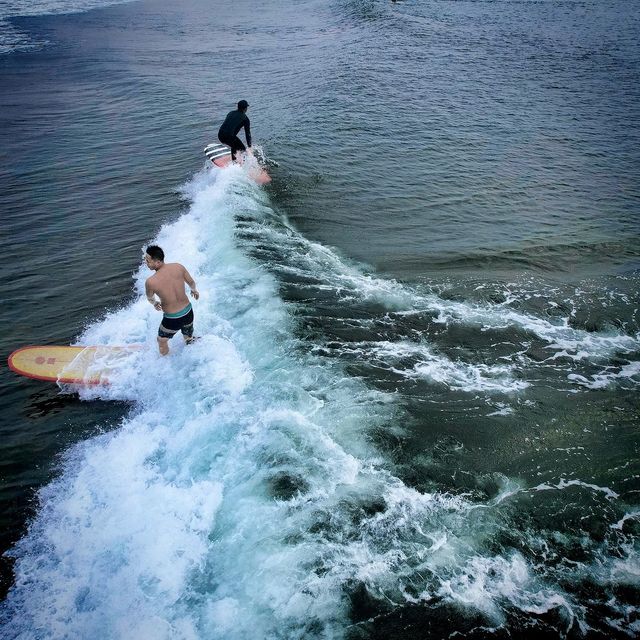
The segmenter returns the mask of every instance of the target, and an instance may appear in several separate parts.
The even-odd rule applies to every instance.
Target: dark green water
[[[3,268],[2,355],[23,344],[148,342],[152,349],[126,371],[115,388],[77,395],[0,370],[4,402],[0,449],[3,550],[3,582],[10,591],[1,613],[10,637],[412,638],[632,637],[639,631],[638,482],[640,130],[638,14],[624,2],[221,2],[179,2],[144,1],[70,16],[21,18],[12,23],[41,46],[0,57],[0,196]],[[203,346],[160,364],[152,351],[157,319],[139,300],[141,249],[156,236],[172,257],[192,269],[206,294],[195,311]],[[240,96],[249,100],[254,138],[272,162],[273,183],[261,192],[242,180],[203,172],[202,146],[213,140],[220,120]]]

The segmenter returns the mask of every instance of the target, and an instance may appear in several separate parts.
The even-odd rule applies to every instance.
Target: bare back
[[[177,313],[186,307],[189,303],[185,290],[185,283],[190,284],[194,283],[184,266],[179,263],[165,263],[154,275],[147,279],[146,284],[147,293],[157,294],[161,302],[163,313]]]

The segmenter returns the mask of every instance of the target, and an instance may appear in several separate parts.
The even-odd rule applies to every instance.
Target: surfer
[[[190,287],[192,297],[197,300],[199,296],[195,282],[185,267],[179,263],[164,263],[164,251],[158,246],[152,245],[146,248],[145,261],[148,267],[157,272],[146,280],[145,287],[147,300],[159,311],[163,311],[163,317],[158,332],[158,342],[160,354],[164,356],[169,353],[168,341],[180,330],[187,345],[195,340],[193,333],[193,326],[194,316],[192,307],[185,292],[184,283]],[[154,296],[159,296],[159,302]]]
[[[250,121],[246,114],[249,105],[246,100],[240,100],[237,104],[237,109],[228,113],[218,132],[218,137],[221,142],[231,148],[231,153],[232,161],[236,162],[236,155],[237,151],[245,151],[246,147],[238,137],[237,135],[241,128],[244,128],[247,145],[251,149],[251,144]]]

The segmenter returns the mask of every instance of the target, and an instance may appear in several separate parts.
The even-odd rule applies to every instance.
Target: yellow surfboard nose
[[[8,365],[11,370],[21,375],[35,379],[63,383],[88,385],[109,383],[108,374],[126,357],[133,351],[141,349],[141,345],[124,346],[26,346],[15,351],[8,357]]]

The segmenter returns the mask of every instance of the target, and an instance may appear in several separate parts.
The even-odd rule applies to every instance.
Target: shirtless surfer
[[[163,318],[158,331],[158,341],[160,354],[164,356],[169,353],[168,341],[180,330],[186,343],[190,343],[194,340],[193,333],[194,314],[184,288],[185,282],[190,288],[192,297],[197,300],[199,296],[195,282],[185,267],[178,263],[164,263],[164,251],[158,246],[152,245],[146,248],[145,261],[148,267],[157,272],[146,280],[145,287],[147,300],[159,311],[163,311]],[[160,300],[155,299],[156,293]]]

